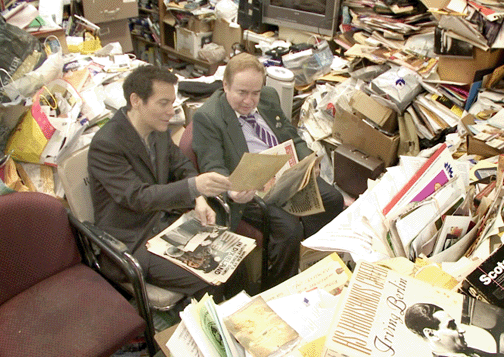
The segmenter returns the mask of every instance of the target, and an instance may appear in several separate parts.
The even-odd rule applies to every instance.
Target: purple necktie
[[[241,114],[240,118],[241,118],[251,125],[254,129],[258,137],[271,148],[271,147],[275,146],[279,143],[278,142],[275,136],[271,134],[262,126],[257,122],[254,115],[250,114],[246,116]]]

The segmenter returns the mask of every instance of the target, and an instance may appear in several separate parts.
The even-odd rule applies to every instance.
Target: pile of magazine
[[[400,166],[388,168],[386,173],[365,192],[344,212],[314,235],[305,240],[302,244],[306,247],[318,250],[332,250],[350,253],[356,261],[360,258],[372,261],[394,257],[405,257],[413,261],[420,256],[430,257],[434,262],[454,262],[464,256],[469,257],[476,249],[480,249],[479,256],[488,256],[492,250],[488,239],[502,228],[502,202],[501,198],[503,157],[496,157],[496,163],[485,169],[490,171],[495,182],[477,194],[474,185],[469,185],[469,177],[475,174],[480,175],[483,171],[476,166],[470,170],[466,162],[453,159],[447,144],[441,144],[433,150],[429,158],[415,157],[402,157]]]
[[[161,348],[167,348],[171,356],[178,357],[238,357],[242,356],[265,357],[277,357],[289,355],[299,349],[303,349],[304,344],[314,341],[320,341],[327,332],[327,329],[336,310],[340,293],[351,277],[350,271],[336,253],[332,253],[296,276],[271,289],[252,297],[243,292],[217,306],[211,296],[206,295],[199,301],[194,300],[180,313],[181,321],[175,328],[167,342],[161,342]]]

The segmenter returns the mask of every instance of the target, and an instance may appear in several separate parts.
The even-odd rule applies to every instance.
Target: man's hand
[[[196,189],[203,195],[208,196],[216,196],[230,189],[231,183],[228,178],[218,173],[214,172],[209,172],[198,175],[195,179],[196,185]]]
[[[246,203],[252,200],[256,192],[256,190],[248,190],[246,191],[229,191],[229,196],[234,202],[241,203]]]
[[[195,203],[195,212],[196,216],[200,221],[203,226],[215,224],[216,220],[216,214],[208,204],[206,200],[203,196],[200,196],[196,198]]]

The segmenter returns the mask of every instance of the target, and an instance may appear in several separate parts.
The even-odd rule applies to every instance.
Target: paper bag
[[[14,159],[27,162],[39,163],[41,155],[46,145],[53,135],[56,130],[49,120],[47,116],[42,110],[40,103],[41,96],[48,90],[44,87],[37,92],[33,98],[33,103],[31,109],[27,111],[11,135],[7,144],[6,152],[11,152]]]

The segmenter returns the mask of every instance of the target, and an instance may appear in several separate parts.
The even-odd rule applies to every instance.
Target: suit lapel
[[[278,139],[279,143],[285,141],[283,128],[283,124],[281,118],[278,114],[271,114],[276,112],[271,106],[264,104],[264,102],[259,102],[257,109],[262,118],[266,121],[268,125]]]
[[[124,113],[122,112],[121,120],[125,121],[125,125],[123,126],[125,129],[124,138],[120,138],[124,141],[126,146],[130,152],[131,155],[139,158],[144,164],[148,170],[151,174],[154,181],[156,180],[156,175],[149,156],[144,144],[136,131]]]
[[[248,152],[248,147],[237,117],[235,112],[228,103],[225,98],[225,94],[223,92],[220,102],[222,107],[223,119],[230,139],[233,143],[232,147],[234,148],[236,156],[240,159],[243,152]]]
[[[157,177],[158,183],[168,183],[168,178],[169,170],[159,168],[171,167],[166,162],[168,146],[167,137],[166,135],[162,135],[162,133],[156,133],[155,137],[156,143],[156,155]]]

